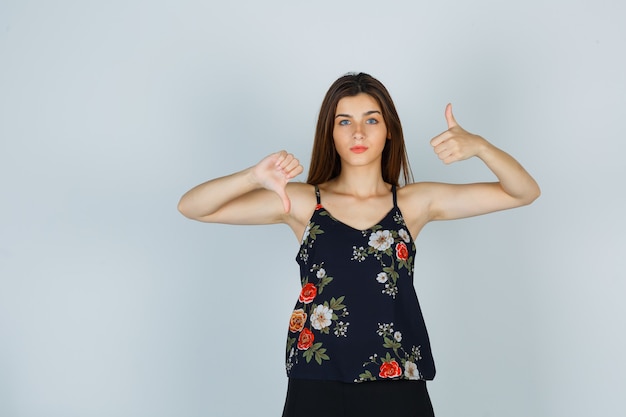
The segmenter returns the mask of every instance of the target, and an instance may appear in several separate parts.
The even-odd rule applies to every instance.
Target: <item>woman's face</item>
[[[342,161],[342,166],[349,165],[356,165],[361,166],[376,163],[380,167],[381,156],[388,136],[387,128],[378,102],[370,95],[363,93],[354,96],[345,97],[339,100],[335,114],[333,136],[335,147]]]

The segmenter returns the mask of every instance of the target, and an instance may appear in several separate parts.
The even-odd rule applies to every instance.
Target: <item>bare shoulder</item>
[[[423,226],[431,220],[431,204],[433,196],[433,187],[437,185],[434,183],[418,182],[399,187],[397,193],[397,202],[409,231],[414,239],[416,239]]]
[[[423,204],[427,204],[432,197],[433,188],[436,186],[436,183],[424,182],[416,182],[399,187],[397,193],[399,204],[404,204],[414,206],[419,206]]]
[[[294,209],[297,210],[310,208],[311,214],[315,208],[316,202],[315,188],[313,185],[301,182],[291,182],[286,185],[286,190],[291,201]]]
[[[315,192],[315,187],[310,184],[299,182],[291,182],[287,184],[286,190],[291,202],[291,211],[287,215],[286,223],[294,230],[294,232],[298,237],[302,235],[314,211],[317,202]]]

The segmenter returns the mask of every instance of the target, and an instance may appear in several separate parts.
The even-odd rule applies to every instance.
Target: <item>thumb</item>
[[[276,191],[278,195],[281,199],[284,207],[285,213],[289,213],[291,207],[291,203],[289,198],[284,188],[282,188]]]
[[[453,127],[458,126],[458,124],[455,119],[452,112],[452,105],[450,102],[446,107],[445,112],[445,116],[448,126],[449,129]]]

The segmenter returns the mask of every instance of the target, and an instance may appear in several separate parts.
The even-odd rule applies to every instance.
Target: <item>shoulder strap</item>
[[[392,189],[393,203],[394,207],[397,207],[397,200],[396,185],[394,184],[392,184]]]
[[[317,203],[319,205],[321,204],[321,200],[320,193],[318,186],[319,185],[315,185],[315,191]]]

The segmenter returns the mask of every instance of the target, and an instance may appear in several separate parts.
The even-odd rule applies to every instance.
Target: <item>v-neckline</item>
[[[382,223],[397,207],[393,206],[375,223],[369,227],[362,229],[351,225],[335,217],[323,204],[319,204],[319,208],[327,213],[331,219],[340,224],[348,228],[362,233],[367,231]]]

